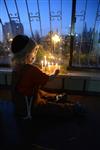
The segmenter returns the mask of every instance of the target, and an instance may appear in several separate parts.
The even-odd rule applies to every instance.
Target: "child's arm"
[[[59,70],[57,70],[59,69],[55,70],[54,74],[50,75],[49,80],[51,80],[55,79],[58,74],[59,74]]]

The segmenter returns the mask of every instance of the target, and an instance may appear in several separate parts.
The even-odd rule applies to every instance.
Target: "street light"
[[[55,51],[55,44],[59,42],[60,42],[61,39],[60,39],[59,35],[55,34],[52,36],[52,40],[54,44],[54,53]]]
[[[10,37],[9,42],[12,42],[13,40],[13,38],[11,38]]]

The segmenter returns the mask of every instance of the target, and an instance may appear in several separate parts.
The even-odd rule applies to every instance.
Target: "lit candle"
[[[53,61],[52,63],[52,67],[54,65]]]
[[[58,63],[56,63],[55,68],[56,69],[58,69]]]
[[[43,71],[43,59],[41,62],[41,67]]]
[[[44,56],[44,62],[46,68],[47,63],[46,56]]]
[[[48,62],[48,68],[50,72],[50,62]]]

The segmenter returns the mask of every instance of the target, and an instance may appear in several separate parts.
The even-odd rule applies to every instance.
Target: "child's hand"
[[[57,75],[59,74],[60,70],[58,69],[56,69],[54,74]]]
[[[47,101],[41,98],[38,103],[39,105],[43,105],[47,103]]]

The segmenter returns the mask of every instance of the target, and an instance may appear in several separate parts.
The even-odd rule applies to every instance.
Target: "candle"
[[[58,63],[56,63],[55,68],[56,69],[58,69]]]
[[[52,63],[52,67],[54,65],[53,61]]]
[[[50,62],[48,62],[48,69],[50,72]]]
[[[46,56],[44,56],[44,64],[46,68],[47,63]]]
[[[43,71],[43,59],[41,62],[41,67]]]

